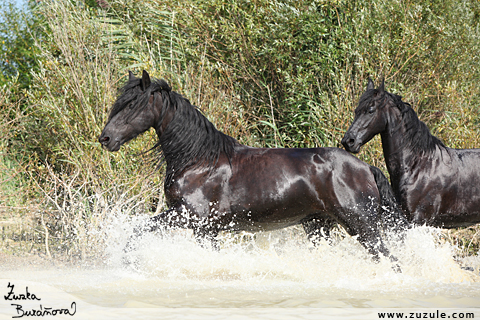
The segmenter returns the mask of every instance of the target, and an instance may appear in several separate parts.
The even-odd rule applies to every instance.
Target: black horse
[[[144,71],[141,79],[137,78],[130,72],[129,79],[115,103],[99,140],[103,147],[110,151],[117,151],[125,143],[153,127],[158,135],[157,146],[166,165],[164,188],[169,209],[152,218],[138,230],[131,242],[144,231],[152,231],[163,226],[193,229],[196,239],[208,239],[216,247],[216,236],[221,231],[263,231],[277,229],[301,223],[310,239],[320,236],[323,226],[327,229],[334,222],[341,224],[350,235],[358,235],[358,240],[377,259],[380,252],[385,256],[390,256],[380,236],[382,206],[395,206],[393,194],[386,178],[380,170],[361,161],[342,149],[334,148],[294,149],[254,148],[240,144],[233,138],[219,131],[187,99],[173,91],[164,80],[151,81],[148,73]]]
[[[369,79],[366,92],[362,95],[355,111],[355,119],[343,138],[342,143],[348,152],[358,153],[361,146],[371,140],[376,134],[380,134],[387,168],[391,178],[392,188],[403,210],[413,224],[449,228],[469,226],[480,222],[480,149],[452,149],[447,147],[437,138],[430,133],[426,125],[420,121],[410,105],[402,101],[400,96],[386,92],[383,83],[375,90],[373,82]]]

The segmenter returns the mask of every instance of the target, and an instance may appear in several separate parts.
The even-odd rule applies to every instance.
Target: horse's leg
[[[302,222],[302,225],[305,231],[308,238],[315,246],[319,245],[322,238],[326,240],[330,243],[331,242],[330,233],[331,229],[334,227],[337,222],[333,219],[325,215],[319,216]]]
[[[157,215],[158,216],[151,217],[145,221],[138,227],[134,228],[133,233],[128,240],[126,245],[123,251],[128,252],[133,251],[137,249],[137,244],[138,240],[144,233],[148,232],[152,232],[158,230],[162,226],[172,226],[172,214],[176,211],[172,208],[171,208]]]
[[[379,228],[373,228],[370,232],[359,233],[358,241],[369,251],[369,253],[373,255],[375,263],[379,261],[379,253],[388,258],[393,263],[392,268],[397,274],[402,272],[400,265],[396,262],[398,262],[398,258],[393,255],[391,255],[380,235]]]
[[[367,250],[374,258],[375,261],[379,261],[379,257],[380,253],[386,257],[390,257],[389,251],[386,247],[380,235],[378,228],[366,228],[360,227],[356,233],[358,234],[358,240]]]
[[[381,216],[383,227],[386,231],[391,231],[394,233],[399,235],[401,240],[403,240],[406,231],[409,227],[409,223],[405,215],[397,201],[394,194],[389,181],[380,169],[370,165],[370,170],[374,177],[381,199]]]
[[[351,236],[358,235],[358,240],[367,250],[373,257],[375,261],[379,261],[380,257],[378,256],[381,254],[386,257],[387,257],[393,262],[399,261],[396,257],[392,256],[386,246],[381,237],[379,217],[377,212],[378,210],[370,205],[366,205],[363,211],[361,207],[344,215],[343,223],[342,223],[347,231]],[[397,271],[400,269],[396,266]]]
[[[211,243],[211,247],[214,251],[218,251],[220,250],[217,237],[219,232],[216,230],[208,226],[200,226],[194,229],[194,235],[197,242],[199,244],[204,248],[207,242]]]

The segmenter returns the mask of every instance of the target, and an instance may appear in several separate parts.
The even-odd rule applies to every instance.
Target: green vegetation
[[[43,23],[41,15],[33,14],[33,7],[28,6],[22,10],[21,8],[17,7],[13,1],[3,1],[0,4],[0,85],[6,85],[14,78],[17,84],[14,88],[17,90],[26,89],[30,86],[32,79],[32,71],[38,70],[39,61],[37,56],[40,52],[34,43],[33,32],[40,40],[44,34],[38,29]]]
[[[102,223],[119,210],[135,213],[148,211],[158,200],[162,178],[149,169],[149,155],[141,155],[155,140],[153,133],[148,133],[114,154],[102,150],[96,140],[104,124],[118,87],[125,81],[128,69],[138,73],[144,68],[153,76],[166,79],[172,86],[201,108],[219,129],[248,145],[294,147],[337,146],[353,117],[353,110],[369,76],[375,79],[385,78],[387,90],[400,94],[415,107],[420,117],[448,146],[460,148],[480,147],[480,25],[480,2],[473,0],[390,1],[320,0],[216,0],[194,1],[123,0],[81,1],[60,0],[32,2],[25,10],[16,9],[10,0],[0,5],[0,131],[2,135],[0,142],[0,207],[2,220],[13,216],[32,219],[30,232],[45,254],[87,258],[96,253],[91,250],[101,238],[95,236]],[[380,140],[374,139],[358,157],[384,169]],[[454,238],[471,253],[478,252],[478,226],[463,234],[473,235],[470,240]]]

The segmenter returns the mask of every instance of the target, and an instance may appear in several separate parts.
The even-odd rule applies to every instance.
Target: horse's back
[[[346,173],[345,170],[350,171],[363,172],[370,176],[369,165],[342,149],[330,147],[316,148],[255,148],[242,146],[236,153],[236,161],[231,164],[237,165],[239,170],[247,166],[251,168],[272,170],[279,171],[291,170],[298,173],[307,173],[313,169],[324,171],[332,171]]]
[[[275,189],[278,185],[283,186],[296,183],[298,188],[307,188],[309,193],[314,194],[325,203],[325,201],[330,201],[331,206],[345,206],[348,201],[350,205],[361,202],[370,197],[378,198],[378,191],[370,166],[342,149],[336,148],[270,148],[247,148],[239,152],[237,162],[238,166],[237,171],[245,176],[246,172],[253,176],[257,184],[267,189]]]

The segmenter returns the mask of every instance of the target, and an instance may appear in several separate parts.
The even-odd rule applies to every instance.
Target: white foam
[[[402,273],[395,273],[389,260],[384,258],[378,263],[373,262],[367,252],[354,238],[347,236],[331,245],[324,241],[317,247],[311,246],[300,226],[281,230],[256,234],[242,233],[237,234],[225,233],[219,237],[221,250],[217,252],[199,245],[195,240],[190,230],[173,230],[162,235],[154,234],[147,234],[138,240],[138,250],[126,254],[137,262],[134,267],[139,274],[158,279],[213,280],[258,284],[276,281],[294,282],[302,285],[341,288],[356,290],[399,290],[406,285],[425,285],[431,283],[456,283],[478,281],[473,273],[461,269],[459,265],[454,259],[455,248],[448,243],[439,241],[439,230],[427,227],[417,227],[408,231],[404,241],[391,241],[388,245],[392,253],[398,258]],[[113,222],[109,227],[109,239],[106,244],[111,267],[120,266],[125,255],[123,249],[136,223],[122,217]]]
[[[475,307],[480,305],[480,282],[473,272],[462,270],[454,259],[456,248],[442,240],[439,230],[426,227],[417,227],[408,231],[404,241],[387,241],[388,249],[398,258],[402,273],[395,272],[389,259],[383,259],[377,264],[353,236],[336,237],[331,246],[326,241],[315,247],[308,241],[301,227],[293,227],[273,232],[251,234],[247,233],[225,233],[220,235],[220,252],[199,246],[190,230],[173,230],[158,234],[145,234],[137,243],[138,250],[125,254],[123,250],[135,226],[139,225],[148,216],[130,216],[119,211],[111,215],[108,223],[89,236],[101,238],[93,243],[102,243],[102,248],[91,248],[101,252],[106,261],[106,266],[102,268],[58,268],[26,271],[22,268],[2,271],[4,278],[37,281],[65,291],[84,301],[107,307],[128,307],[133,305],[182,308],[219,307],[257,308],[262,307],[299,308],[375,307],[386,308],[409,307]],[[468,258],[467,264],[474,266],[480,265],[478,256]],[[122,260],[126,256],[137,263],[125,267]]]

